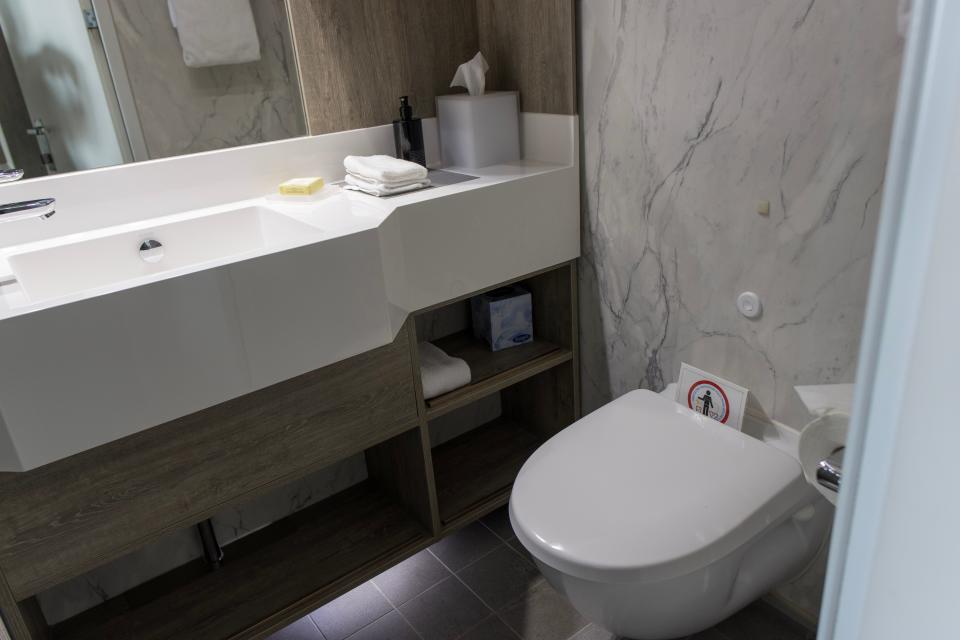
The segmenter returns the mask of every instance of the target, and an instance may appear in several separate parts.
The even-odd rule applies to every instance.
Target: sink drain
[[[141,243],[139,250],[141,259],[148,263],[155,263],[160,261],[164,256],[164,251],[163,246],[160,242],[153,239],[149,239]]]

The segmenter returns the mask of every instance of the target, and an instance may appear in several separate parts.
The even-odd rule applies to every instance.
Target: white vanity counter
[[[51,222],[31,220],[0,226],[0,236],[15,226],[0,252],[0,326],[0,471],[28,470],[392,342],[409,313],[579,256],[579,185],[576,118],[524,114],[526,160],[478,170],[450,169],[477,179],[382,199],[328,186],[317,200],[303,201],[265,197],[283,178],[319,174],[329,181],[341,178],[345,153],[389,153],[389,127],[314,137],[37,180],[0,189],[0,201],[53,195],[59,207]],[[160,243],[158,262],[147,262],[138,250],[147,239]]]

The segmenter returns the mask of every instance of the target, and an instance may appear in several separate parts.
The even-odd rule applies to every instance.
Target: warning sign
[[[735,384],[684,363],[683,362],[678,383],[676,401],[697,413],[739,430],[742,428],[742,421],[747,398],[748,390]]]

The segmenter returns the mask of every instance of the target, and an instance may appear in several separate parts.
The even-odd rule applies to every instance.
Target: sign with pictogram
[[[720,423],[741,430],[742,422],[748,393],[747,389],[683,362],[678,382],[676,401],[697,413],[708,417]]]

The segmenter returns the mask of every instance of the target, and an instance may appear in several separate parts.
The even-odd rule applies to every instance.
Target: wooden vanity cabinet
[[[418,324],[411,318],[391,344],[28,472],[0,474],[0,612],[14,640],[49,638],[91,639],[262,638],[436,541],[439,537],[506,503],[518,467],[535,447],[579,416],[576,308],[576,264],[572,261],[517,280],[533,291],[536,347],[492,354],[463,333],[432,337],[455,355],[463,355],[478,374],[471,385],[427,402],[422,398],[417,360]],[[367,467],[368,479],[226,546],[223,567],[210,571],[202,559],[190,562],[58,625],[47,626],[34,596],[184,528],[361,452]],[[500,418],[436,447],[429,445],[432,419],[497,393],[504,407]],[[465,303],[466,297],[418,312],[418,317]]]

